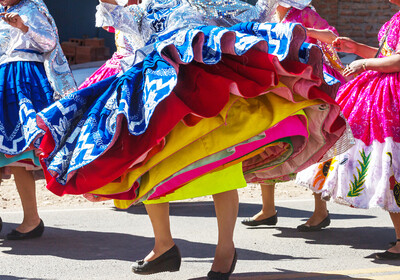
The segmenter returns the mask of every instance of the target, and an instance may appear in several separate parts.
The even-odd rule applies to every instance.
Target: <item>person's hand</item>
[[[357,43],[351,39],[347,37],[337,37],[332,43],[333,46],[337,51],[349,53],[355,53],[357,48]]]
[[[25,33],[27,32],[29,28],[25,25],[22,19],[19,14],[15,13],[9,13],[3,12],[5,13],[0,13],[0,17],[2,17],[2,19],[10,25],[14,27],[19,29]]]
[[[343,76],[348,77],[346,76],[356,75],[364,71],[365,71],[364,66],[366,62],[366,60],[364,59],[359,59],[361,60],[356,60],[354,61],[350,64],[346,66],[343,72]]]

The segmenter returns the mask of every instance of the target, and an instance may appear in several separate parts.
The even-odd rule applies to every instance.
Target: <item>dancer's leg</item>
[[[270,184],[262,183],[264,184],[260,184],[261,188],[262,200],[262,207],[261,211],[256,214],[251,218],[256,221],[265,219],[275,215],[276,214],[275,203],[275,195],[274,197],[275,184]]]
[[[277,213],[275,207],[275,199],[274,194],[275,188],[275,184],[270,184],[264,183],[260,185],[261,189],[262,199],[262,209],[256,214],[250,218],[242,219],[241,223],[247,226],[272,225],[277,225]]]
[[[21,201],[24,215],[22,224],[17,227],[16,230],[22,233],[26,233],[32,230],[38,226],[40,222],[40,218],[38,213],[36,195],[36,190],[34,177],[32,172],[28,171],[22,167],[11,167],[11,170],[14,176],[15,182]]]
[[[395,231],[396,235],[396,239],[399,240],[400,238],[400,213],[393,213],[389,212],[391,219],[394,226]],[[397,241],[395,246],[391,247],[388,251],[394,253],[400,253],[400,242]]]
[[[328,215],[327,204],[325,200],[323,200],[320,193],[313,193],[315,206],[313,214],[307,221],[304,225],[311,226],[315,226],[322,222]]]
[[[158,204],[145,204],[146,210],[150,218],[155,238],[154,249],[145,257],[144,261],[151,261],[155,259],[174,246],[174,241],[173,241],[170,229],[169,210],[169,203],[162,203]]]
[[[238,213],[238,208],[239,202],[237,190],[233,190],[213,195],[214,202],[217,219],[218,227],[218,241],[215,254],[214,261],[212,267],[212,271],[225,273],[229,271],[234,257],[235,249],[233,239],[234,229]]]

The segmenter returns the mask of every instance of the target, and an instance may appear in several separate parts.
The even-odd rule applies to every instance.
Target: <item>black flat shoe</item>
[[[181,261],[181,255],[178,248],[175,244],[174,246],[157,258],[151,261],[137,260],[132,266],[132,271],[137,274],[145,275],[169,271],[170,272],[178,271],[180,269]]]
[[[209,272],[207,275],[207,280],[229,280],[230,275],[232,274],[235,268],[237,261],[237,253],[235,248],[234,257],[229,271],[225,273],[219,272],[215,272],[211,270]]]
[[[268,225],[273,226],[271,225],[276,225],[278,220],[277,217],[277,211],[276,214],[268,218],[260,220],[255,220],[252,218],[248,218],[241,221],[241,223],[247,226],[255,226],[264,225]]]
[[[400,259],[400,253],[394,253],[387,251],[386,251],[382,253],[377,253],[375,256],[376,259],[383,260],[395,260]]]
[[[36,238],[41,237],[44,231],[44,224],[42,220],[40,220],[40,222],[38,226],[29,232],[25,233],[22,233],[14,229],[8,234],[7,234],[6,238],[9,240],[22,240]]]
[[[319,231],[326,227],[330,225],[330,216],[328,211],[328,214],[326,218],[317,225],[313,226],[309,226],[305,224],[299,225],[297,228],[298,231],[302,232],[306,232]]]

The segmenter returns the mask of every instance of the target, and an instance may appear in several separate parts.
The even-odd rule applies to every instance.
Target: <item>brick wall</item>
[[[398,6],[392,4],[387,0],[314,0],[312,3],[320,15],[328,21],[330,25],[334,26],[338,31],[341,36],[346,36],[360,42],[374,46],[378,46],[377,38],[377,34],[381,26],[387,21],[399,10]]]

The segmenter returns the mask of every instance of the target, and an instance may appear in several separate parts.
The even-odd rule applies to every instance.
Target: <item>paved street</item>
[[[96,61],[94,62],[85,63],[81,64],[71,65],[71,69],[74,76],[75,81],[78,86],[82,84],[85,80],[87,78],[95,72],[99,67],[105,63],[105,61]]]
[[[5,224],[0,236],[0,280],[28,279],[32,280],[47,279],[122,279],[203,279],[211,266],[216,239],[216,221],[212,202],[182,202],[171,204],[171,222],[174,236],[183,256],[181,271],[174,273],[165,273],[152,276],[136,276],[129,271],[131,262],[144,256],[152,248],[152,230],[143,206],[136,206],[124,212],[113,208],[63,209],[41,211],[41,215],[47,226],[43,238],[21,242],[4,240],[5,234],[18,225],[7,221],[19,221],[23,213],[2,211],[1,215]],[[235,234],[235,240],[239,259],[232,279],[400,279],[400,261],[384,262],[369,258],[374,253],[387,248],[389,242],[395,239],[388,214],[380,209],[368,210],[353,209],[332,203],[328,204],[331,214],[332,222],[329,228],[320,232],[302,233],[296,231],[296,226],[310,216],[313,205],[313,200],[277,200],[279,219],[277,227],[246,228],[240,224],[240,219],[258,211],[259,206],[253,198],[247,201],[241,201],[239,217]]]

